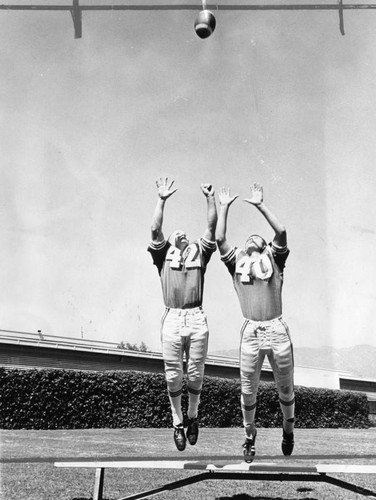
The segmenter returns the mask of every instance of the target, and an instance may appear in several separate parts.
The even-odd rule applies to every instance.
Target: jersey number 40
[[[257,261],[252,260],[247,254],[239,259],[236,263],[236,268],[235,270],[236,274],[240,274],[240,281],[243,283],[250,283],[256,278],[263,280],[267,279],[272,275],[273,271],[272,265],[269,258],[265,256],[261,256],[261,258]]]

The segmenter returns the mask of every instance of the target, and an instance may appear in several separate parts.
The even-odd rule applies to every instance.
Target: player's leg
[[[188,416],[187,431],[187,438],[191,445],[196,444],[198,436],[198,423],[197,418],[201,392],[204,376],[205,363],[208,347],[208,340],[209,334],[206,316],[202,310],[196,310],[191,314],[187,315],[187,326],[191,332],[187,340],[186,359],[187,357],[187,381],[189,402],[187,416]]]
[[[271,337],[272,347],[272,352],[269,359],[274,375],[279,395],[280,406],[283,414],[283,429],[282,450],[285,455],[291,455],[294,445],[294,438],[295,406],[294,383],[294,369],[293,350],[288,328],[284,320],[281,320],[273,325]]]
[[[174,430],[174,440],[179,451],[183,451],[186,445],[186,441],[183,424],[183,416],[181,406],[181,402],[183,375],[183,351],[184,347],[180,333],[180,317],[172,310],[166,312],[162,319],[161,337],[162,343],[162,351],[164,362],[165,373],[169,398],[171,407]]]
[[[251,321],[246,320],[241,331],[240,358],[241,396],[241,404],[245,434],[244,455],[246,461],[251,462],[255,454],[255,443],[257,432],[255,425],[255,419],[257,395],[262,365],[264,357],[260,350],[260,344],[256,329]]]

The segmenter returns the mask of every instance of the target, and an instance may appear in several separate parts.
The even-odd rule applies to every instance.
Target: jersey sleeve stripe
[[[277,254],[283,254],[289,251],[288,247],[286,245],[282,247],[277,245],[276,245],[273,241],[271,246],[273,251]]]
[[[221,257],[221,259],[225,264],[232,261],[235,257],[236,248],[231,248],[228,252]]]
[[[166,243],[167,243],[166,240],[162,240],[161,242],[154,242],[152,241],[149,246],[150,249],[156,250],[160,250],[165,247]]]
[[[203,247],[209,250],[215,251],[217,247],[216,248],[216,243],[207,239],[202,237],[201,239],[201,243]]]

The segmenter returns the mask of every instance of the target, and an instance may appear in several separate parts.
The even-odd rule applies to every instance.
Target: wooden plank
[[[197,461],[176,461],[172,460],[158,461],[138,461],[83,461],[75,462],[71,461],[54,463],[54,467],[77,468],[111,468],[144,469],[166,469],[219,471],[223,470],[230,471],[251,471],[278,472],[289,472],[318,473],[317,468],[313,466],[285,465],[274,464],[256,463],[251,464],[244,462],[228,464],[220,464],[208,463]]]
[[[167,469],[190,470],[236,471],[281,472],[291,473],[295,472],[308,473],[342,473],[365,474],[376,474],[376,465],[346,464],[318,464],[314,466],[309,466],[291,465],[271,463],[253,463],[249,464],[245,462],[231,463],[230,464],[210,463],[193,460],[141,460],[91,461],[61,461],[53,463],[55,467],[66,468],[94,468],[98,469],[113,468],[142,469]]]
[[[343,473],[364,474],[376,474],[376,465],[356,464],[318,464],[316,467],[318,473]]]
[[[64,462],[55,462],[54,465],[55,467],[90,468],[126,468],[165,469],[184,469],[184,465],[189,462],[167,461],[160,462],[149,460],[151,461],[94,461]]]
[[[221,471],[221,470],[230,472],[233,471],[264,472],[284,472],[291,473],[295,472],[306,473],[317,473],[316,467],[312,466],[286,465],[273,464],[263,463],[253,463],[239,462],[241,463],[233,464],[218,465],[214,464],[206,464],[204,468],[210,471]],[[196,469],[198,464],[193,463],[189,462],[184,467],[184,469]]]

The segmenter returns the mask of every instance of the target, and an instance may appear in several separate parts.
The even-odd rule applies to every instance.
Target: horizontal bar
[[[206,463],[199,460],[147,460],[135,460],[113,461],[97,461],[93,460],[79,461],[57,461],[54,463],[55,467],[74,468],[132,468],[155,469],[174,469],[197,470],[205,470],[217,472],[223,471],[264,472],[284,472],[289,473],[293,472],[310,473],[340,473],[363,474],[376,474],[376,465],[356,464],[319,464],[312,466],[270,464],[238,462],[234,462],[229,464],[215,464],[218,460],[214,460]]]
[[[339,8],[345,10],[368,9],[376,9],[376,4],[343,4],[340,8],[339,4],[291,4],[281,5],[277,4],[265,5],[246,5],[242,4],[234,5],[220,5],[216,4],[210,5],[208,3],[207,8],[213,10],[230,11],[235,10],[239,11],[268,10],[339,10]],[[202,4],[197,5],[189,4],[164,4],[158,5],[146,4],[144,5],[80,5],[80,11],[118,11],[122,10],[133,11],[172,10],[198,10],[202,9]],[[0,4],[0,10],[24,10],[47,11],[68,11],[72,10],[72,6],[66,5],[8,5]]]
[[[361,474],[376,474],[376,465],[362,464],[318,464],[316,467],[318,473],[340,473]]]
[[[229,464],[217,465],[211,462],[207,463],[192,460],[186,461],[170,461],[166,460],[162,461],[135,461],[78,461],[74,462],[68,461],[55,462],[54,467],[73,468],[118,468],[141,469],[168,469],[191,470],[204,470],[217,472],[226,471],[235,471],[252,472],[256,471],[271,472],[285,472],[318,473],[317,467],[313,466],[301,466],[270,464],[250,464],[245,462],[241,462]]]

